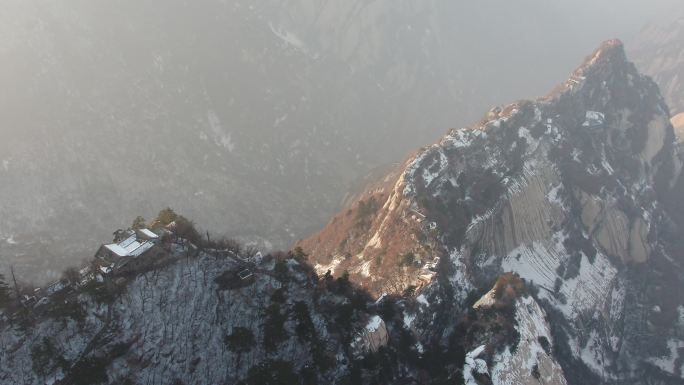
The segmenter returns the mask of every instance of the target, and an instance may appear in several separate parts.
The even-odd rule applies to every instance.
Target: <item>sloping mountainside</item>
[[[652,24],[642,30],[638,36],[630,43],[630,54],[641,71],[652,77],[659,86],[670,108],[673,115],[684,113],[684,15],[669,23]]]
[[[198,247],[181,237],[152,249],[135,267],[93,274],[80,280],[63,281],[59,287],[33,305],[0,302],[0,384],[174,384],[254,384],[473,384],[491,377],[495,383],[535,383],[539,378],[549,384],[565,384],[562,369],[554,357],[551,330],[543,311],[521,279],[511,274],[503,275],[472,309],[462,312],[444,344],[427,338],[417,319],[431,311],[423,299],[387,297],[377,302],[353,286],[347,278],[317,277],[299,252],[262,256],[236,250]]]
[[[56,277],[62,267],[87,258],[102,238],[137,215],[150,216],[160,207],[173,206],[215,232],[282,248],[323,226],[336,210],[349,185],[374,167],[398,159],[417,146],[435,141],[446,129],[473,121],[483,110],[521,94],[538,94],[571,68],[566,65],[606,32],[601,16],[615,13],[608,3],[580,0],[571,3],[503,2],[494,6],[477,2],[389,0],[366,1],[288,0],[239,1],[235,0],[168,0],[164,2],[67,0],[4,0],[0,20],[0,89],[0,153],[0,269],[13,264],[19,277],[28,281]],[[510,17],[512,13],[545,15],[527,20]],[[577,13],[578,2],[591,5],[592,12]],[[501,36],[526,36],[501,44]],[[473,44],[471,30],[479,30],[478,44]]]
[[[75,291],[64,290],[50,297],[50,303],[26,316],[18,317],[3,329],[0,341],[3,350],[0,368],[0,383],[5,384],[233,384],[247,376],[248,370],[264,364],[263,371],[298,372],[307,365],[332,377],[344,372],[344,367],[335,368],[335,358],[350,360],[341,342],[352,337],[329,328],[334,318],[336,301],[346,297],[316,291],[312,276],[293,261],[277,274],[273,261],[257,267],[237,259],[233,253],[199,252],[177,245],[169,255],[158,257],[154,267],[127,277],[115,274],[100,284],[96,281]],[[254,275],[243,281],[235,274],[249,266]],[[319,341],[326,341],[328,347],[319,345]]]
[[[684,325],[682,228],[684,221],[681,198],[684,187],[681,156],[676,146],[669,110],[654,81],[640,74],[627,59],[620,41],[607,41],[549,95],[534,101],[521,101],[491,110],[477,126],[450,131],[439,143],[420,150],[397,171],[369,189],[319,233],[299,244],[309,255],[319,273],[350,274],[351,280],[379,297],[385,294],[417,294],[423,310],[412,323],[426,340],[446,340],[474,290],[480,290],[504,271],[519,274],[537,293],[535,303],[526,308],[545,313],[550,329],[536,328],[553,340],[553,354],[561,365],[568,384],[605,383],[642,384],[645,377],[652,383],[682,383],[682,329]],[[470,357],[475,369],[488,366],[477,362],[475,350]],[[520,383],[496,381],[490,361],[489,374],[494,383]],[[475,379],[471,383],[489,383]]]
[[[65,281],[35,302],[16,301],[0,286],[0,384],[462,384],[469,385],[540,384],[682,384],[684,309],[682,302],[681,192],[684,184],[669,113],[656,85],[627,61],[620,41],[605,42],[568,80],[547,97],[493,109],[478,126],[452,131],[436,145],[418,151],[407,163],[373,185],[349,209],[332,220],[329,227],[291,252],[262,256],[231,244],[205,242],[186,220],[145,254],[113,270],[93,269],[85,278],[77,270],[65,275]]]

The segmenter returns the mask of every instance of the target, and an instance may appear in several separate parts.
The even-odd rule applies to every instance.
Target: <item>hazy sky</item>
[[[196,0],[4,0],[0,20],[0,230],[0,266],[16,257],[27,263],[23,271],[34,268],[24,255],[36,256],[37,263],[53,268],[63,262],[46,263],[42,255],[66,259],[86,256],[113,231],[141,213],[147,217],[170,205],[207,227],[236,237],[266,239],[283,248],[324,224],[353,184],[375,167],[402,160],[417,147],[437,141],[449,128],[472,124],[494,105],[545,95],[604,40],[616,37],[628,41],[643,25],[680,12],[678,0],[470,0],[331,0]]]

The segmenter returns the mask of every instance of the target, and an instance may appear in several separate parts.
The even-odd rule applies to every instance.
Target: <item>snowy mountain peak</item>
[[[145,383],[156,384],[219,383],[337,383],[341,384],[452,383],[459,378],[469,385],[538,384],[642,384],[644,378],[658,385],[680,384],[684,378],[684,299],[677,295],[684,286],[684,222],[682,160],[666,106],[655,84],[626,60],[621,42],[609,41],[586,60],[556,91],[544,98],[493,108],[477,125],[451,131],[435,144],[421,149],[371,185],[319,233],[299,243],[293,251],[257,258],[204,242],[195,230],[191,241],[179,235],[145,263],[126,264],[132,269],[58,290],[37,303],[0,314],[0,344],[3,348],[0,383]]]
[[[648,353],[638,346],[644,341],[633,336],[634,329],[654,340],[683,327],[678,318],[678,306],[684,306],[665,293],[681,288],[681,250],[676,230],[681,223],[681,208],[674,197],[682,192],[681,163],[667,107],[654,82],[639,73],[627,59],[622,42],[613,39],[602,44],[559,88],[538,101],[521,101],[492,109],[475,127],[451,130],[442,140],[410,157],[400,169],[375,184],[318,234],[300,244],[317,264],[317,271],[337,274],[348,271],[352,279],[378,297],[384,293],[413,294],[432,304],[462,308],[473,291],[481,290],[503,272],[515,272],[539,291],[538,300],[555,321],[554,339],[560,342],[559,362],[569,371],[568,383],[590,379],[596,383],[632,376],[647,368],[650,357],[674,342],[661,339]],[[640,309],[656,307],[670,315],[656,330],[632,321]],[[620,319],[626,328],[595,329],[583,327],[589,318],[597,325],[614,325]],[[657,283],[658,289],[645,293],[640,289],[645,282]],[[426,330],[440,330],[435,320],[424,319]],[[644,366],[628,364],[636,355]]]
[[[586,63],[584,67],[606,63],[623,63],[627,62],[627,59],[624,48],[624,44],[618,39],[611,39],[603,42],[597,50],[591,55],[591,59]]]

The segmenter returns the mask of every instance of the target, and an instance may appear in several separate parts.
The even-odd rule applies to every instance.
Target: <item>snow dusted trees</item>
[[[299,378],[294,371],[293,363],[282,360],[269,360],[258,365],[250,369],[248,374],[248,378],[239,384],[254,385],[281,385],[296,384],[300,383]]]
[[[253,332],[249,328],[241,327],[235,327],[230,335],[227,335],[224,340],[229,349],[235,352],[239,353],[248,352],[253,348],[255,340]]]
[[[275,351],[278,345],[279,344],[288,338],[287,332],[284,326],[288,316],[281,311],[281,306],[287,301],[285,288],[274,291],[271,297],[271,303],[266,309],[264,313],[265,318],[265,322],[263,325],[263,344],[267,352]]]
[[[306,254],[302,247],[298,246],[292,251],[292,255],[295,260],[299,262],[304,262],[308,260],[308,254]]]
[[[0,308],[4,308],[5,307],[9,304],[11,300],[9,287],[5,280],[5,278],[1,273],[0,275]]]
[[[224,339],[226,346],[232,351],[237,354],[235,369],[236,373],[239,372],[240,359],[242,354],[251,351],[255,344],[255,338],[251,329],[243,327],[234,327],[231,334],[226,336]]]
[[[147,227],[145,219],[141,216],[137,216],[132,223],[131,228],[134,230],[139,230]]]
[[[76,283],[80,281],[80,274],[77,268],[73,267],[68,267],[70,268],[65,269],[63,273],[62,274],[62,278],[68,282],[71,283]]]
[[[163,227],[168,225],[176,220],[178,216],[173,209],[168,207],[160,211],[154,223],[153,227],[159,226]]]
[[[152,223],[151,227],[154,229],[165,227],[173,224],[174,229],[177,236],[184,238],[197,245],[201,245],[202,238],[193,221],[190,220],[181,215],[178,214],[172,209],[168,207],[160,211],[156,219]],[[144,219],[140,218],[144,222]]]

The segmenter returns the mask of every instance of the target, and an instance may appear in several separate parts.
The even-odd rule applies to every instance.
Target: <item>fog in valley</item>
[[[492,106],[544,94],[563,80],[603,40],[618,37],[635,53],[638,64],[655,72],[663,66],[649,64],[658,54],[639,33],[646,26],[670,25],[681,12],[680,0],[480,1],[337,0],[183,1],[3,0],[0,14],[0,273],[13,266],[20,280],[40,282],[57,277],[65,267],[79,264],[139,215],[150,219],[167,206],[195,221],[201,229],[249,242],[264,249],[286,248],[323,226],[374,170],[384,170],[421,146],[435,142],[450,128],[470,125],[480,119]]]

